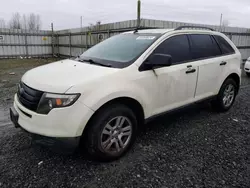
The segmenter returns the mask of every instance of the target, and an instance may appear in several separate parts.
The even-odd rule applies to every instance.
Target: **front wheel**
[[[234,102],[237,92],[237,85],[235,81],[232,79],[230,78],[226,80],[221,87],[221,88],[218,95],[217,94],[216,100],[212,101],[212,106],[213,106],[215,110],[223,112],[228,111],[232,106]]]
[[[95,159],[101,161],[109,161],[117,159],[126,153],[134,141],[136,136],[137,124],[137,119],[132,110],[126,106],[121,104],[113,104],[105,107],[99,110],[94,116],[90,123],[87,135],[87,139],[86,146],[90,155]]]

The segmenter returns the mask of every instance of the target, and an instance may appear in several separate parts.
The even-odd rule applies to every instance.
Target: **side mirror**
[[[159,67],[171,66],[172,62],[172,57],[171,55],[161,54],[156,54],[158,53],[151,55],[146,63],[146,65],[152,67],[150,68]]]

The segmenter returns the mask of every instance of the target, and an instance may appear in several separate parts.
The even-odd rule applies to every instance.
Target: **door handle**
[[[220,66],[223,66],[227,64],[228,63],[224,61],[220,63]]]
[[[196,72],[196,69],[190,69],[192,70],[188,70],[187,69],[186,74],[188,74]]]

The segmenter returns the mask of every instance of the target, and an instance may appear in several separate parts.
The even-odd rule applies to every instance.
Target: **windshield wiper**
[[[112,65],[108,64],[103,64],[95,61],[91,59],[80,59],[77,61],[84,62],[90,62],[88,63],[101,66],[108,67],[112,67]]]

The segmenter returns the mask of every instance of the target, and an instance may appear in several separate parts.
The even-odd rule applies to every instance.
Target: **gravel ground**
[[[220,114],[213,112],[208,104],[197,104],[158,119],[148,124],[141,131],[133,148],[124,157],[117,161],[110,163],[100,163],[89,161],[85,155],[85,151],[78,151],[74,154],[69,156],[56,154],[38,146],[33,145],[27,134],[9,124],[7,110],[12,103],[12,99],[16,86],[14,82],[19,80],[19,74],[13,75],[16,79],[8,85],[0,83],[0,102],[0,187],[110,187],[213,187],[250,187],[250,162],[249,158],[250,150],[250,84],[250,79],[243,76],[242,87],[233,107],[229,112]],[[4,78],[9,79],[9,74],[2,74],[2,78],[0,73],[0,80]],[[15,71],[19,68],[14,68]]]
[[[17,89],[17,85],[19,82],[22,75],[28,70],[35,67],[49,63],[60,59],[53,58],[49,58],[51,59],[14,59],[6,60],[4,59],[0,60],[0,127],[9,124],[9,119],[8,115],[9,111],[9,106],[12,105],[13,101],[13,97]]]

